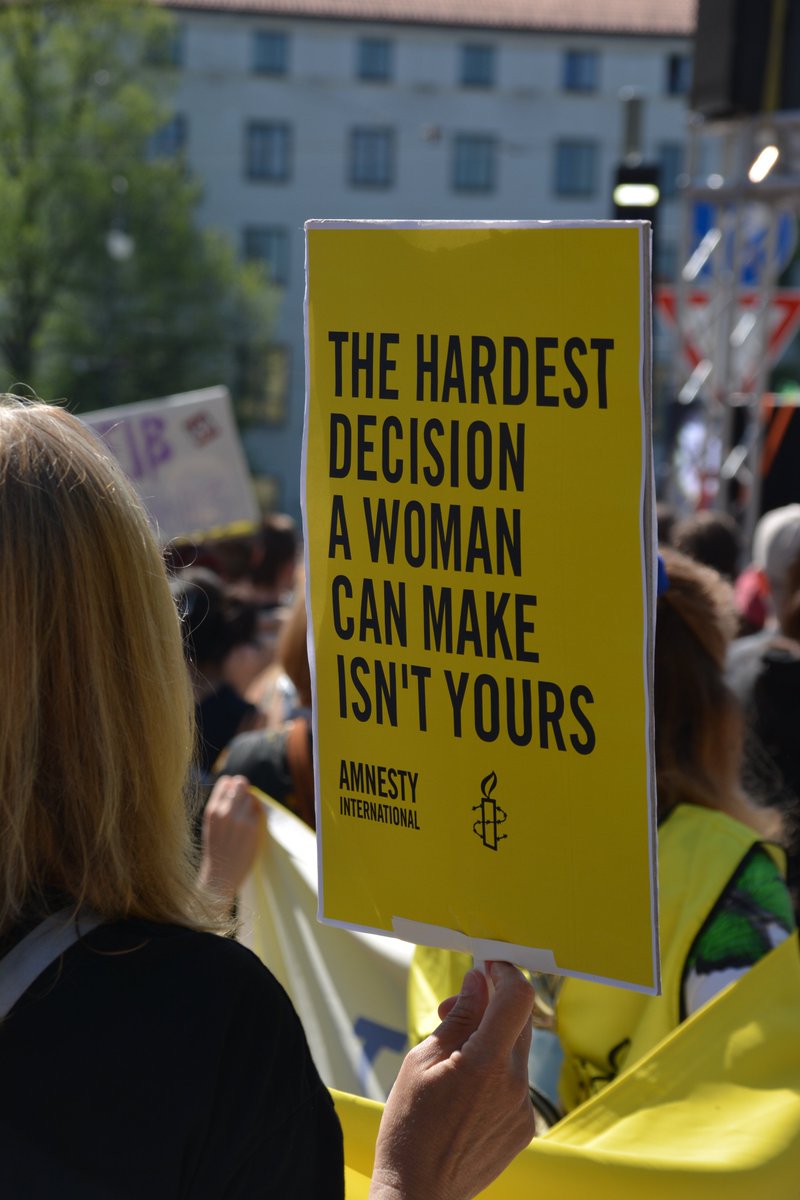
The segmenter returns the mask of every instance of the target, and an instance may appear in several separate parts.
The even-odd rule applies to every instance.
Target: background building
[[[233,236],[243,255],[262,258],[283,295],[261,405],[245,415],[245,441],[252,464],[275,505],[296,514],[300,503],[300,452],[304,399],[303,316],[303,223],[307,218],[594,219],[612,216],[611,191],[617,165],[631,147],[662,168],[656,274],[668,278],[675,270],[678,221],[676,194],[684,147],[695,0],[491,0],[184,0],[163,0],[179,20],[172,59],[177,71],[175,115],[160,136],[182,150],[203,188],[200,220]]]

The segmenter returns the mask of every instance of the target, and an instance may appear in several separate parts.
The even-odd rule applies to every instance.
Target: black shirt
[[[227,938],[141,921],[98,927],[49,968],[17,1003],[0,1028],[0,1193],[9,1200],[168,1200],[253,1200],[263,1197],[297,1200],[341,1200],[344,1193],[341,1131],[329,1097],[312,1062],[301,1024],[282,988],[252,953]]]
[[[245,718],[249,719],[257,714],[257,709],[227,684],[222,684],[195,706],[198,739],[199,765],[202,772],[210,772],[220,754],[239,731]]]

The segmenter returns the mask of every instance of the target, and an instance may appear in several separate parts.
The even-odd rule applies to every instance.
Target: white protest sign
[[[213,387],[81,415],[81,419],[101,437],[136,487],[163,542],[182,537],[199,537],[258,522],[258,509],[244,455],[233,416],[229,393],[225,387]]]

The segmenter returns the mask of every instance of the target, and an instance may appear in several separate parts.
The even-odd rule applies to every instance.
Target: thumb
[[[447,1057],[462,1046],[477,1029],[487,1008],[489,997],[488,984],[482,971],[473,968],[466,973],[459,994],[451,1004],[438,1028],[431,1034],[431,1040],[438,1044],[439,1054],[443,1057]]]

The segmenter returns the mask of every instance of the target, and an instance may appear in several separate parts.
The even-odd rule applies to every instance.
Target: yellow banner
[[[238,898],[239,939],[256,953],[286,990],[302,1022],[316,1067],[326,1086],[380,1100],[387,1097],[406,1050],[406,998],[409,968],[413,947],[401,941],[317,923],[317,856],[315,835],[307,825],[272,799],[258,792],[267,809],[268,837]]]
[[[658,987],[648,675],[650,667],[649,233],[638,223],[467,225],[310,222],[307,228],[306,536],[316,713],[315,745],[321,853],[321,919],[558,971],[654,990]]]
[[[675,1200],[706,1200],[710,1197],[737,1200],[767,1197],[771,1200],[795,1200],[800,1170],[800,963],[796,938],[792,936],[595,1097],[577,1109],[519,1155],[482,1195],[488,1200],[525,1200],[542,1194],[564,1200]],[[356,1097],[333,1093],[344,1131],[348,1200],[366,1200],[382,1105]]]

